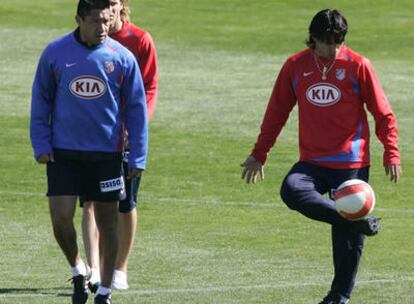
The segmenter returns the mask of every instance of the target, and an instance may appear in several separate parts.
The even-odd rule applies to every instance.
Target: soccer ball
[[[352,179],[344,182],[337,188],[334,194],[334,200],[336,209],[339,214],[346,219],[354,221],[364,218],[372,212],[374,208],[375,204],[375,194],[373,190],[369,184],[362,180],[356,179]]]

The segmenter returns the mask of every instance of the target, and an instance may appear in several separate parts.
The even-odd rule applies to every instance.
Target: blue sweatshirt
[[[128,129],[129,155],[129,167],[145,169],[148,136],[145,92],[139,68],[135,58],[129,51],[116,41],[108,37],[102,44],[89,48],[76,40],[75,33],[70,33],[48,45],[41,56],[34,81],[32,94],[30,134],[36,160],[41,154],[51,154],[54,148],[81,151],[108,152],[121,152],[123,148],[123,137],[124,127]]]

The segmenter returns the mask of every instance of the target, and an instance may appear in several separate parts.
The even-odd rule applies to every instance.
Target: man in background
[[[151,118],[154,111],[157,98],[158,78],[158,69],[156,51],[154,43],[149,33],[139,28],[130,22],[128,0],[110,0],[111,20],[109,33],[110,37],[118,41],[130,50],[134,55],[138,62],[141,72],[145,90],[148,116],[148,120]],[[119,206],[118,235],[118,252],[112,286],[113,288],[123,290],[128,289],[127,272],[128,260],[133,244],[137,227],[137,197],[141,176],[126,181],[126,197],[120,201]],[[92,291],[96,291],[100,283],[100,275],[99,266],[100,256],[98,243],[99,235],[95,222],[94,209],[94,202],[90,201],[88,202],[82,202],[84,209],[82,225],[85,248],[88,262],[92,270],[92,276],[89,283],[89,286]],[[127,168],[127,157],[124,157],[124,167]],[[130,152],[126,151],[126,155]]]

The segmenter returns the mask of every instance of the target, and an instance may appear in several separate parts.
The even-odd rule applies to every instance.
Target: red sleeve
[[[378,138],[384,146],[384,150],[383,161],[384,165],[389,164],[400,164],[400,155],[398,145],[398,131],[397,122],[388,100],[383,90],[372,66],[365,58],[360,68],[360,73],[361,95],[367,105],[367,109],[372,113],[375,121],[375,131]]]
[[[251,154],[257,160],[264,164],[270,151],[287,120],[291,111],[296,103],[296,97],[294,92],[293,83],[289,73],[290,66],[288,61],[282,68],[276,81],[265,113],[261,127],[261,131]]]
[[[145,33],[140,41],[139,54],[139,65],[141,72],[145,90],[146,96],[147,106],[148,120],[152,117],[153,112],[154,112],[157,99],[158,77],[158,67],[156,51],[154,43],[152,38],[149,33]]]

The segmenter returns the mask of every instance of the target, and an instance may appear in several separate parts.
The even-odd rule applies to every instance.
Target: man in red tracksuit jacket
[[[270,151],[294,106],[298,104],[299,126],[299,140],[300,160],[292,168],[284,180],[281,189],[281,197],[288,207],[301,213],[309,218],[327,223],[332,225],[332,237],[334,268],[335,272],[330,291],[321,303],[347,304],[353,289],[364,242],[365,235],[375,235],[379,229],[379,219],[372,216],[362,220],[352,222],[343,218],[337,213],[332,200],[323,195],[347,180],[355,178],[368,181],[370,161],[369,147],[370,133],[365,108],[374,116],[376,134],[384,147],[383,162],[386,174],[390,176],[391,181],[397,182],[402,174],[398,144],[398,130],[395,116],[369,61],[346,46],[344,42],[348,27],[346,19],[336,10],[326,9],[317,13],[311,22],[309,32],[308,48],[290,57],[282,67],[270,98],[257,141],[250,155],[242,165],[244,169],[242,176],[248,183],[256,181],[258,174],[263,180],[264,176],[263,167]]]
[[[132,52],[138,62],[141,73],[145,91],[148,121],[150,120],[155,109],[157,99],[158,83],[158,67],[156,49],[152,38],[150,34],[130,22],[128,0],[111,0],[112,21],[110,27],[110,37],[116,40]],[[128,180],[125,176],[126,193],[126,197],[120,201],[119,205],[118,228],[118,251],[113,281],[112,288],[120,290],[124,290],[129,288],[127,280],[127,269],[129,256],[134,242],[138,218],[137,211],[138,190],[140,184],[141,176]],[[89,265],[92,269],[89,284],[90,289],[94,292],[100,284],[99,267],[99,257],[98,236],[96,227],[93,202],[82,202],[84,207],[84,210],[82,223],[84,243]],[[124,161],[124,168],[128,166]]]

